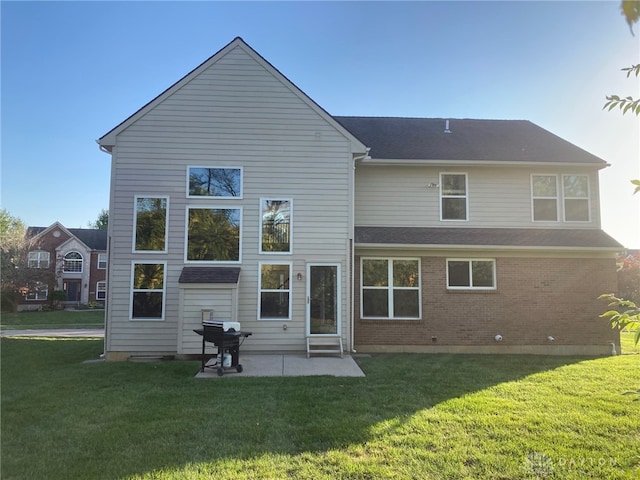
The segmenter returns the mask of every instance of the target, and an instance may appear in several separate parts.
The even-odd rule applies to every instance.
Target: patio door
[[[340,264],[307,264],[307,335],[340,335],[340,314],[341,310],[340,299],[341,294],[340,283]]]

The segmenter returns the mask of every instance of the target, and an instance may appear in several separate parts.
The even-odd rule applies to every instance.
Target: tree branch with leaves
[[[631,96],[622,97],[618,95],[610,95],[605,97],[607,101],[603,107],[605,109],[611,110],[617,107],[625,114],[628,112],[634,113],[636,116],[640,116],[640,98],[635,99]],[[640,0],[622,0],[620,7],[621,11],[630,29],[632,35],[634,35],[633,28],[634,24],[640,20]],[[636,79],[640,76],[640,63],[629,67],[622,68],[621,70],[626,73],[627,78],[630,78],[633,74]]]

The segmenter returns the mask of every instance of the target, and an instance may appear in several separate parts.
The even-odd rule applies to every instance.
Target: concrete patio
[[[346,355],[342,358],[336,357],[315,357],[307,358],[305,354],[245,354],[240,356],[240,363],[244,369],[241,373],[237,373],[234,368],[226,370],[223,377],[219,377],[215,368],[205,368],[204,372],[197,371],[196,378],[207,378],[250,377],[283,377],[306,376],[318,376],[322,375],[340,377],[364,377],[365,375],[351,356]],[[215,359],[211,359],[207,365],[215,364]]]

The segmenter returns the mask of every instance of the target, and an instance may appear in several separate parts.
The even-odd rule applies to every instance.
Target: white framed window
[[[243,171],[242,167],[221,167],[199,166],[187,166],[187,197],[192,198],[214,197],[219,199],[228,198],[241,199],[243,195]]]
[[[268,199],[262,198],[260,201],[260,222],[261,228],[260,253],[287,254],[292,253],[292,217],[293,203],[292,199]]]
[[[468,221],[468,202],[467,173],[440,173],[440,206],[441,220],[446,221]]]
[[[137,253],[166,253],[167,247],[168,213],[169,199],[167,196],[143,196],[135,195],[134,202],[133,251]]]
[[[565,222],[590,222],[589,180],[588,175],[562,175],[564,214]]]
[[[83,256],[79,252],[73,251],[68,253],[64,256],[63,263],[63,271],[67,273],[81,273],[83,270]]]
[[[291,273],[292,267],[291,263],[273,263],[259,262],[260,271],[259,280],[259,314],[258,318],[261,320],[291,320],[291,303],[292,299],[291,290]]]
[[[140,261],[132,261],[131,284],[130,320],[164,320],[165,316],[165,292],[166,262]]]
[[[32,251],[28,252],[28,268],[40,268],[44,269],[49,268],[50,264],[50,253],[47,251],[37,251]]]
[[[459,289],[464,290],[472,289],[479,290],[496,290],[496,271],[494,259],[446,259],[447,267],[446,274],[447,282],[447,288],[453,290]]]
[[[97,269],[106,269],[107,267],[107,254],[105,253],[99,253],[97,257]]]
[[[48,296],[48,284],[38,281],[28,282],[26,290],[25,299],[29,301],[38,301],[47,300]]]
[[[360,262],[361,296],[361,317],[373,319],[421,319],[421,262],[419,258],[367,258],[363,257]]]
[[[212,262],[241,263],[241,231],[242,207],[231,208],[211,207],[187,207],[187,212],[185,252],[185,262]]]
[[[532,206],[532,221],[558,222],[558,192],[557,177],[555,174],[551,175],[545,174],[533,174],[531,178]]]
[[[96,300],[101,301],[107,300],[106,299],[106,281],[98,281],[96,285]]]

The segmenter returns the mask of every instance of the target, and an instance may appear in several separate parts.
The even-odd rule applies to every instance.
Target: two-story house
[[[42,271],[41,280],[35,280],[25,287],[25,295],[18,305],[18,311],[41,309],[44,304],[50,303],[49,294],[55,290],[65,291],[65,299],[61,301],[63,305],[77,305],[92,302],[104,303],[106,299],[107,235],[106,230],[65,228],[59,221],[48,227],[29,227],[25,235],[29,246],[27,268]]]
[[[112,156],[109,232],[109,259],[105,347],[107,359],[120,361],[134,355],[188,355],[200,352],[200,339],[194,332],[204,317],[238,322],[253,333],[242,348],[254,352],[306,351],[318,343],[334,343],[340,350],[454,352],[608,353],[619,337],[598,315],[603,308],[596,296],[616,290],[615,253],[621,246],[599,229],[598,171],[607,163],[527,121],[333,117],[241,39],[237,38],[99,139],[100,148]]]

